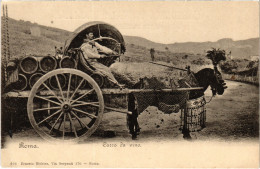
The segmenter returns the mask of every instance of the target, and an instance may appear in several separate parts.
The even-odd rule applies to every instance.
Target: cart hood
[[[74,32],[69,39],[66,40],[64,48],[64,53],[66,54],[69,49],[72,48],[76,48],[80,47],[86,37],[85,35],[90,32],[93,32],[96,39],[97,38],[101,36],[104,37],[109,37],[113,38],[118,41],[121,45],[122,53],[124,53],[125,49],[125,43],[122,35],[118,30],[118,29],[111,25],[103,22],[97,21],[92,21],[94,22],[89,22],[84,24],[75,30]]]

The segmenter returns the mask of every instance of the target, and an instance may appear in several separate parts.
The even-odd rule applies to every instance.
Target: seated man
[[[96,59],[106,57],[110,57],[108,56],[113,54],[113,55],[117,54],[117,53],[106,47],[101,45],[98,43],[94,41],[92,41],[94,38],[94,36],[92,32],[86,34],[86,39],[84,39],[84,43],[80,47],[83,52],[83,54],[85,58],[89,63],[92,67],[93,67],[100,73],[107,77],[109,81],[116,85],[116,86],[123,87],[123,85],[119,84],[113,75],[108,67],[98,62]],[[101,53],[103,54],[100,54]],[[105,55],[106,54],[108,55]]]

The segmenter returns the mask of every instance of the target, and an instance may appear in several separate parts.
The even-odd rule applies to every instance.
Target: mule
[[[219,95],[223,95],[224,91],[227,87],[226,84],[222,78],[221,74],[218,70],[216,66],[214,66],[214,69],[206,68],[201,70],[193,74],[191,71],[191,75],[194,76],[195,80],[197,84],[197,87],[203,87],[203,90],[194,91],[190,91],[189,98],[187,99],[193,99],[198,98],[204,95],[204,93],[210,85],[212,92],[213,96],[217,94]],[[136,108],[137,107],[137,103],[136,99],[133,94],[129,94],[128,99],[128,111],[131,111],[132,113],[131,115],[127,114],[127,122],[130,134],[132,135],[132,139],[136,139],[138,134],[139,134],[141,128],[139,126],[137,118],[138,118],[138,112]],[[140,81],[136,84],[135,84],[133,88],[135,88],[142,89],[147,82],[148,81],[144,82],[144,79],[140,79]],[[184,138],[188,138],[190,137],[189,132],[190,131],[182,131],[183,135]]]

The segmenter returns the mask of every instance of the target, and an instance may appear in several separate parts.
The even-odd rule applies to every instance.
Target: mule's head
[[[217,94],[219,95],[223,95],[224,91],[227,87],[226,84],[223,79],[221,73],[216,69],[218,68],[214,67],[214,74],[211,79],[210,85],[212,90],[213,95]]]
[[[222,50],[213,48],[212,50],[207,51],[207,53],[206,57],[211,60],[214,66],[214,68],[213,73],[209,76],[213,77],[211,79],[210,85],[212,89],[213,94],[214,96],[217,92],[218,95],[222,95],[223,94],[225,89],[227,88],[226,84],[223,79],[220,72],[218,71],[217,66],[221,61],[225,61],[226,59],[226,54],[225,50]]]

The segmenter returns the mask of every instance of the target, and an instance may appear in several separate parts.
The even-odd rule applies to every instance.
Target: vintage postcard
[[[244,2],[220,1],[216,2],[202,1],[195,2],[185,1],[174,2],[166,1],[86,1],[22,1],[24,2],[4,1],[1,5],[1,146],[1,167],[6,168],[147,168],[239,168],[259,168],[259,2]]]

